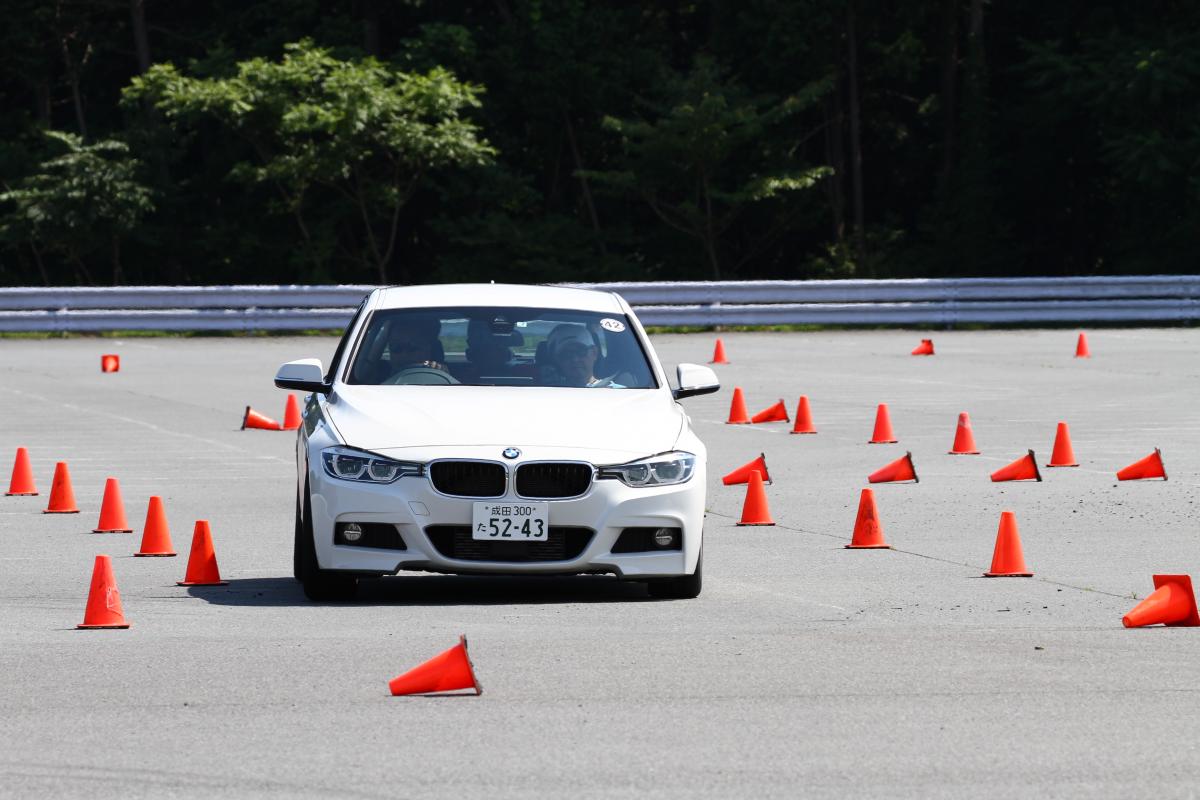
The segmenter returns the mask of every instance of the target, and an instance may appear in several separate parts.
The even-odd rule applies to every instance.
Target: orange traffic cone
[[[1031,480],[1042,481],[1033,450],[1029,450],[1026,455],[992,473],[990,477],[992,482],[1001,482]]]
[[[459,644],[389,681],[389,689],[392,696],[423,694],[454,691],[464,689],[474,689],[477,696],[483,692],[475,675],[467,650],[467,641],[465,636],[461,635]]]
[[[886,443],[894,443],[898,442],[893,431],[890,419],[890,414],[886,403],[880,403],[877,409],[874,431],[873,435],[869,443],[873,444]]]
[[[1155,448],[1154,452],[1148,456],[1120,470],[1116,474],[1119,481],[1161,478],[1165,481],[1167,477],[1161,456],[1160,448]]]
[[[728,419],[726,424],[750,424],[750,419],[748,415],[742,390],[740,387],[735,387],[734,390]]]
[[[749,477],[747,493],[744,502],[741,519],[736,524],[740,526],[771,526],[775,525],[770,515],[761,473],[756,470],[752,470]]]
[[[1067,422],[1058,422],[1051,460],[1046,467],[1079,467],[1074,454]]]
[[[1031,577],[1033,573],[1029,572],[1024,561],[1021,543],[1014,514],[1010,511],[1003,511],[1001,517],[990,570],[983,575],[987,577]]]
[[[748,483],[751,471],[758,471],[763,480],[767,483],[771,483],[765,459],[765,454],[760,453],[760,456],[725,475],[722,479],[724,485],[731,485]]]
[[[751,423],[758,423],[780,421],[786,422],[790,421],[786,407],[782,399],[775,404],[764,410],[757,413],[751,419]]]
[[[885,542],[882,525],[878,517],[878,513],[874,494],[872,489],[864,488],[861,493],[859,506],[851,543],[843,546],[847,549],[890,549],[890,545]]]
[[[252,429],[277,430],[282,430],[282,424],[255,411],[249,406],[247,406],[245,412],[241,428],[241,430]]]
[[[189,560],[184,580],[176,583],[181,586],[225,585],[229,582],[221,580],[213,545],[209,523],[205,520],[197,520],[195,525]]]
[[[961,412],[958,417],[957,425],[954,442],[950,454],[980,454],[974,439],[968,412]]]
[[[904,456],[886,465],[873,473],[868,478],[868,482],[873,483],[901,482],[908,481],[919,482],[911,456],[911,452],[907,452]]]
[[[1161,624],[1168,626],[1200,626],[1200,617],[1190,577],[1186,575],[1153,575],[1155,591],[1122,618],[1123,625],[1127,628]]]
[[[911,351],[911,355],[916,356],[930,356],[934,355],[934,347],[931,339],[922,339],[919,345]]]
[[[110,476],[106,481],[101,510],[97,528],[93,529],[93,533],[131,533],[132,529],[128,525],[126,518],[118,480]]]
[[[118,589],[112,569],[110,556],[106,555],[96,555],[84,620],[81,624],[77,625],[77,629],[126,629],[131,626],[124,617]]]
[[[809,401],[806,395],[801,395],[798,402],[794,426],[790,433],[795,434],[817,434],[813,421]]]
[[[1086,333],[1080,332],[1078,337],[1075,358],[1090,358],[1091,356]]]
[[[101,369],[103,373],[110,373],[119,371],[120,365],[120,360],[118,355],[114,354],[105,354],[101,356]]]
[[[6,493],[7,496],[34,496],[38,495],[33,476],[29,457],[27,449],[23,446],[17,448],[9,489]]]
[[[282,430],[295,430],[299,428],[301,424],[301,415],[298,401],[295,395],[289,394],[286,402],[284,418],[282,425]]]
[[[161,496],[150,496],[144,530],[140,548],[134,555],[140,557],[172,557],[176,556],[170,537],[168,524]]]
[[[42,513],[79,513],[79,509],[77,508],[68,468],[66,462],[58,462],[54,473],[48,506]]]
[[[731,363],[727,359],[724,346],[721,339],[717,337],[714,349],[713,357],[710,363],[715,364],[727,364]]]

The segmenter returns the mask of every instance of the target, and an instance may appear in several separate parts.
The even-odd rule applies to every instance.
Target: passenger
[[[548,336],[546,348],[551,367],[546,378],[548,384],[558,386],[626,388],[608,378],[597,378],[593,372],[599,353],[595,340],[584,325],[567,323],[555,327]]]

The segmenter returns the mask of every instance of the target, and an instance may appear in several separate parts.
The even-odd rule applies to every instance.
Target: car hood
[[[583,389],[548,387],[406,386],[344,386],[340,386],[324,410],[347,445],[378,452],[397,449],[488,446],[602,451],[614,460],[629,459],[672,450],[687,418],[668,392],[659,390]]]

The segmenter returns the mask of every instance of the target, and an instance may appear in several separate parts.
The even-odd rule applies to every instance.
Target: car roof
[[[624,313],[616,295],[610,292],[557,286],[504,284],[452,284],[420,285],[380,288],[378,292],[375,309],[431,307],[496,306],[544,308],[558,308],[609,313]]]

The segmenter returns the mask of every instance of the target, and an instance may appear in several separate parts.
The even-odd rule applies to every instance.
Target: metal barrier
[[[633,305],[644,324],[667,326],[814,324],[887,325],[924,324],[1081,322],[1171,322],[1200,320],[1200,276],[1150,276],[812,281],[655,282],[563,285],[617,292]],[[341,329],[371,285],[309,286],[244,286],[172,287],[168,286],[60,288],[26,287],[0,288],[0,331],[217,330],[225,331]]]
[[[120,330],[194,331],[290,331],[344,328],[361,299],[375,287],[371,285],[306,286],[234,285],[230,286],[148,286],[126,287],[30,287],[0,288],[0,331],[89,332]]]

